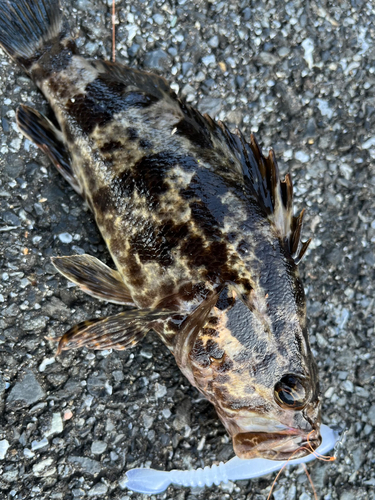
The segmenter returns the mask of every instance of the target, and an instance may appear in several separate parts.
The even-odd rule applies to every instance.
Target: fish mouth
[[[322,441],[319,431],[315,430],[311,433],[307,434],[296,429],[291,429],[277,433],[255,432],[238,433],[233,438],[233,447],[236,454],[240,459],[262,458],[282,461],[291,458],[295,459],[309,455],[318,448]]]

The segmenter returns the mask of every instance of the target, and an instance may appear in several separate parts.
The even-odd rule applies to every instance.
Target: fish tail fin
[[[59,0],[0,0],[0,44],[9,55],[22,67],[28,72],[34,62],[36,62],[50,47],[54,40],[59,41],[69,34],[69,30],[63,18]]]

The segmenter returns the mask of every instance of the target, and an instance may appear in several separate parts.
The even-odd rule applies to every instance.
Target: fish
[[[258,457],[276,460],[303,457],[320,445],[321,405],[317,366],[311,351],[306,322],[306,301],[298,266],[311,240],[301,241],[304,209],[296,217],[293,213],[293,184],[289,173],[282,180],[273,150],[265,157],[253,134],[248,142],[239,130],[231,132],[224,123],[202,114],[179,98],[163,77],[117,63],[80,57],[59,0],[0,0],[0,44],[13,60],[21,66],[45,96],[54,114],[56,124],[33,108],[23,105],[18,108],[16,118],[20,131],[46,154],[60,173],[89,206],[114,263],[115,270],[87,254],[52,257],[52,262],[60,273],[86,293],[97,299],[126,306],[122,312],[112,316],[87,320],[74,326],[59,339],[57,354],[76,348],[124,350],[136,345],[153,329],[173,355],[182,373],[212,404],[232,440],[235,454],[242,459]]]

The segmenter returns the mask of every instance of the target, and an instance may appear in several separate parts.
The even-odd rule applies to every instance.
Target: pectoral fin
[[[194,384],[190,378],[189,367],[189,354],[200,331],[204,326],[207,321],[208,316],[218,299],[218,292],[211,292],[206,298],[189,316],[187,316],[180,326],[179,331],[173,353],[180,368],[190,381]]]
[[[107,266],[95,257],[85,254],[83,255],[77,255],[52,258],[52,262],[56,269],[68,279],[80,287],[86,293],[96,298],[110,302],[126,305],[134,305],[129,290],[124,283],[119,273]]]
[[[113,316],[85,321],[78,324],[65,333],[59,340],[58,350],[57,348],[57,356],[64,350],[74,349],[84,347],[99,350],[109,349],[124,350],[135,345],[146,336],[152,327],[152,323],[162,318],[169,316],[169,312],[133,309],[135,310],[126,311]]]

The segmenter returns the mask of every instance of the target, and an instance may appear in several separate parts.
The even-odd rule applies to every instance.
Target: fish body
[[[303,456],[308,452],[302,448],[308,439],[314,449],[320,444],[320,406],[317,370],[310,348],[306,326],[305,296],[298,272],[298,263],[309,245],[300,241],[303,214],[293,217],[291,178],[281,181],[273,152],[264,158],[254,137],[247,143],[240,133],[233,134],[225,126],[180,101],[162,77],[109,62],[85,59],[79,55],[56,0],[0,0],[0,43],[33,79],[50,103],[60,128],[56,127],[38,112],[25,106],[18,108],[17,119],[21,131],[44,151],[71,185],[88,203],[116,266],[115,271],[89,255],[58,257],[52,261],[58,270],[92,296],[133,307],[115,316],[87,321],[75,326],[60,339],[59,351],[79,347],[126,349],[140,341],[150,329],[155,330],[174,355],[182,372],[214,405],[233,442],[235,453],[242,458],[261,457],[275,459]]]

